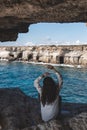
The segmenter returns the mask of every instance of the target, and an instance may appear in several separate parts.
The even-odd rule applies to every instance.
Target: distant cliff
[[[16,47],[15,46],[11,47],[0,47],[0,59],[3,60],[12,61],[17,60],[21,61],[22,59],[22,61],[35,62],[51,63],[58,64],[64,64],[77,65],[75,66],[79,65],[87,67],[87,45],[82,45],[78,46],[74,45],[70,46],[57,46],[53,45],[51,46],[30,46],[26,47],[22,46]]]

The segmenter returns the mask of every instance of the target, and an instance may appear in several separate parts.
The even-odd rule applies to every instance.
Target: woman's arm
[[[41,79],[47,76],[48,75],[50,74],[47,72],[43,74],[37,78],[36,79],[34,82],[34,86],[37,90],[40,95],[41,93],[41,88],[39,83]]]
[[[60,90],[63,83],[63,79],[62,76],[59,71],[56,70],[52,65],[48,65],[47,68],[50,69],[54,70],[56,75],[57,75],[59,82],[58,81],[58,86],[59,90]]]
[[[41,93],[41,88],[39,84],[39,83],[42,78],[40,75],[37,79],[36,77],[36,80],[34,82],[34,86],[38,92],[40,95]]]

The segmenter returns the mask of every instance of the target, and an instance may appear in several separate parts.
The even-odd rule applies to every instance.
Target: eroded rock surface
[[[0,60],[5,60],[12,61],[17,60],[27,62],[37,62],[50,63],[59,64],[72,65],[78,67],[87,67],[87,45],[82,45],[78,46],[36,46],[20,47],[0,47]]]
[[[41,119],[40,114],[40,105],[38,100],[27,96],[19,89],[17,88],[9,88],[11,89],[5,88],[7,89],[3,88],[5,89],[0,89],[0,126],[1,130],[86,130],[87,126],[87,104],[83,104],[67,103],[62,103],[61,112],[60,118],[59,116],[58,119],[49,121],[49,122],[44,123]]]
[[[2,130],[19,130],[23,128],[32,126],[40,122],[40,116],[39,112],[40,110],[39,105],[35,105],[38,104],[38,100],[36,103],[36,100],[32,98],[28,97],[23,93],[22,92],[22,91],[17,88],[13,88],[15,89],[0,89],[0,125],[2,126]],[[36,112],[35,110],[36,108]],[[35,116],[36,114],[37,116]],[[38,115],[37,114],[38,112]]]
[[[72,129],[73,130],[86,130],[87,128],[87,113],[82,113],[80,114],[75,117],[73,117],[72,120],[71,118],[69,122]]]
[[[87,22],[87,0],[51,0],[0,0],[0,41],[14,41],[17,39],[18,35],[18,33],[24,33],[28,32],[28,28],[30,24],[42,22],[56,22],[60,23],[77,22]]]

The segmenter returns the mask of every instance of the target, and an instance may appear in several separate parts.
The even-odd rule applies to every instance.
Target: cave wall
[[[5,41],[15,41],[17,38],[18,37],[18,33],[24,33],[28,32],[28,29],[29,25],[34,24],[32,23],[47,22],[65,23],[74,22],[87,22],[87,0],[51,0],[0,0],[0,41],[4,42]]]

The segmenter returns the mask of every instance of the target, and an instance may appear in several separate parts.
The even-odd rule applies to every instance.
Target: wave
[[[82,68],[82,66],[80,65],[76,65],[64,64],[58,64],[50,63],[38,62],[31,62],[25,61],[25,63],[35,64],[44,65],[51,65],[56,66],[67,67],[74,68],[74,67],[78,68]]]
[[[28,61],[17,60],[15,61],[11,61],[14,62],[20,62],[33,64],[44,65],[50,65],[63,67],[67,67],[74,68],[74,67],[78,68],[82,68],[84,67],[80,65],[76,65],[64,64],[60,64],[48,63],[40,62]],[[7,59],[0,59],[0,61],[5,61],[9,62],[9,60]]]

